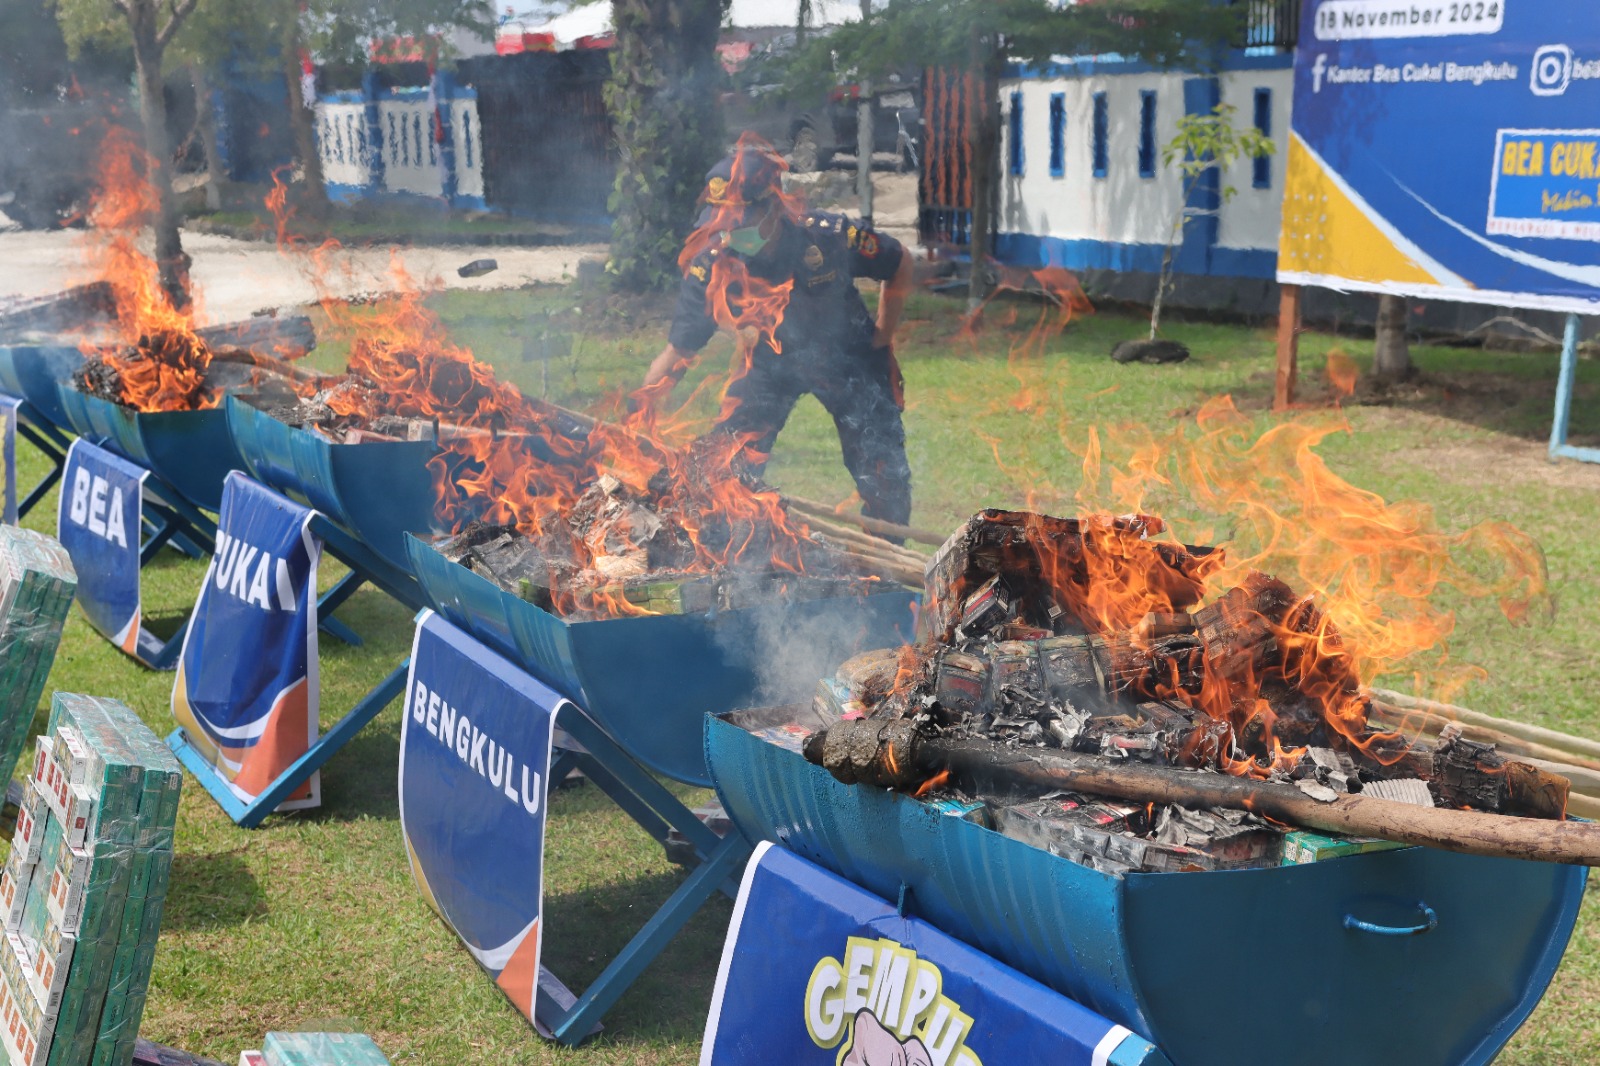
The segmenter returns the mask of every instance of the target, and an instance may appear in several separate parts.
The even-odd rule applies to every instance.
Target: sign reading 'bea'
[[[68,516],[71,522],[121,547],[128,547],[127,534],[124,519],[124,496],[122,486],[113,486],[108,479],[79,466],[74,472],[70,490]]]

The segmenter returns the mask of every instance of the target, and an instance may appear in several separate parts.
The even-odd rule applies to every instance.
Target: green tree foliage
[[[714,51],[729,0],[613,0],[613,14],[617,38],[612,54],[613,74],[605,92],[619,151],[618,174],[610,202],[614,223],[609,270],[617,287],[626,291],[656,290],[677,279],[676,258],[692,220],[705,173],[723,151],[723,132],[717,101],[722,74]]]
[[[322,60],[353,64],[366,63],[369,40],[408,37],[424,42],[460,29],[488,37],[494,24],[492,0],[167,0],[129,0],[136,6],[188,8],[162,54],[169,64],[185,64],[201,74],[198,84],[219,82],[226,71],[243,71],[282,76],[288,92],[290,126],[303,179],[302,196],[312,210],[326,206],[315,142],[313,111],[305,106],[301,96],[299,52],[304,49]],[[130,40],[130,21],[120,15],[112,0],[52,0],[69,46],[74,48],[126,46]]]
[[[1217,208],[1196,207],[1191,204],[1195,190],[1204,176],[1214,168],[1225,170],[1241,158],[1270,156],[1275,150],[1272,141],[1253,126],[1240,128],[1233,123],[1237,108],[1220,102],[1210,114],[1186,114],[1179,118],[1174,138],[1163,147],[1161,158],[1164,167],[1177,170],[1182,180],[1182,197],[1173,218],[1165,248],[1150,320],[1150,340],[1156,338],[1165,291],[1171,285],[1173,249],[1179,243],[1189,219],[1198,215],[1216,213]],[[1217,193],[1222,204],[1233,198],[1237,191],[1232,185],[1218,184]]]
[[[172,147],[168,138],[163,78],[164,57],[174,38],[199,4],[198,0],[55,0],[56,12],[68,48],[75,54],[87,45],[102,47],[126,39],[132,46],[146,153],[150,160],[150,179],[157,194],[158,212],[154,221],[155,257],[162,287],[176,308],[188,307],[188,259],[182,248],[176,199],[172,186]]]

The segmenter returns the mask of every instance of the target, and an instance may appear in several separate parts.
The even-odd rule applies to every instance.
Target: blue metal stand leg
[[[562,1011],[542,996],[536,1003],[536,1013],[560,1043],[574,1047],[588,1035],[596,1023],[710,897],[716,894],[722,881],[736,874],[751,853],[750,845],[736,833],[732,833],[682,884],[621,951],[569,1010]]]
[[[285,800],[303,784],[357,733],[403,691],[409,666],[409,659],[397,667],[365,696],[341,720],[328,730],[266,789],[252,801],[242,801],[201,752],[193,748],[181,728],[169,735],[166,743],[240,828],[255,828]]]
[[[586,750],[581,753],[563,750],[552,767],[552,785],[573,763],[582,768],[585,774],[654,839],[664,840],[668,829],[676,829],[694,844],[701,861],[658,910],[569,1008],[564,1009],[541,990],[536,1002],[537,1020],[561,1043],[574,1047],[592,1032],[602,1017],[700,908],[737,876],[752,848],[737,832],[719,838],[671,793],[586,716],[569,705],[558,716],[558,725]]]
[[[146,665],[152,670],[163,671],[176,668],[190,620],[186,619],[178,629],[163,643],[160,650]]]
[[[333,613],[365,583],[365,578],[353,569],[318,600],[318,613],[319,629],[353,647],[361,646],[363,641],[355,632],[343,623],[332,617]]]
[[[27,423],[18,421],[17,434],[32,443],[50,462],[51,468],[41,480],[18,502],[18,518],[25,517],[57,483],[62,475],[65,458],[65,445],[47,436]]]
[[[1563,348],[1557,382],[1556,396],[1549,451],[1552,460],[1563,457],[1589,462],[1600,462],[1600,449],[1576,447],[1567,444],[1571,405],[1574,388],[1581,318],[1576,314],[1569,314],[1565,326]]]

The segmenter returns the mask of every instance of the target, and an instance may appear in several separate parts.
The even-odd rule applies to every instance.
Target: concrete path
[[[258,310],[295,308],[315,301],[318,292],[302,262],[282,255],[271,244],[198,233],[184,233],[184,248],[193,260],[192,274],[203,324],[245,319]],[[536,282],[556,282],[574,273],[581,259],[603,259],[607,249],[603,244],[541,247],[422,247],[398,249],[392,253],[416,283],[450,288],[495,289],[513,288]],[[84,259],[84,231],[39,232],[16,230],[0,214],[0,296],[43,296],[91,279]],[[343,297],[394,290],[390,276],[391,250],[385,247],[345,249],[331,254],[327,283],[332,295]],[[498,270],[476,278],[459,278],[456,268],[481,257],[496,259]]]

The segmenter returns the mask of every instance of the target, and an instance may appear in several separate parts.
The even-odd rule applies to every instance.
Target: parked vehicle
[[[785,92],[781,52],[768,50],[755,53],[731,79],[722,97],[730,142],[747,129],[764,137],[786,156],[795,172],[810,172],[830,168],[836,155],[856,156],[860,86],[841,83],[823,98],[794,98]],[[913,78],[899,78],[873,90],[874,114],[874,154],[892,154],[902,170],[915,166],[920,148],[921,115],[919,82]]]

